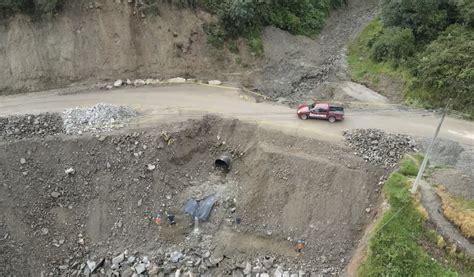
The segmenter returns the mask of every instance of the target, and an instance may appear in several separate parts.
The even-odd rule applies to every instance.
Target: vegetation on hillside
[[[474,274],[473,260],[464,254],[456,252],[455,246],[446,244],[443,238],[425,226],[425,222],[427,218],[426,213],[420,205],[419,200],[409,192],[410,184],[409,177],[403,174],[413,175],[418,168],[417,158],[405,157],[402,161],[402,170],[391,174],[384,186],[384,193],[390,205],[376,225],[369,241],[367,256],[359,267],[359,276],[458,276],[458,273],[469,275]],[[429,254],[436,251],[436,255]]]
[[[0,3],[0,16],[3,17],[17,13],[22,13],[30,15],[36,17],[40,17],[50,15],[57,11],[62,7],[64,0],[2,0]]]
[[[262,27],[272,25],[295,34],[313,36],[319,33],[330,10],[345,4],[347,0],[310,0],[288,1],[254,0],[140,0],[139,5],[141,13],[148,15],[158,15],[160,5],[168,4],[179,7],[202,8],[216,15],[218,19],[216,23],[205,25],[205,30],[209,36],[209,43],[218,47],[222,47],[226,41],[233,40],[239,37],[247,38],[250,49],[258,56],[263,54],[263,46],[260,35]],[[39,18],[52,14],[61,8],[65,0],[3,0],[0,4],[0,16],[6,16],[21,13],[27,14]]]
[[[312,0],[290,1],[270,1],[248,0],[200,0],[198,4],[212,13],[217,15],[218,19],[216,23],[209,25],[206,29],[209,35],[210,43],[216,46],[223,45],[224,41],[234,39],[238,37],[244,37],[248,39],[251,50],[258,55],[262,55],[263,47],[260,36],[262,27],[267,26],[274,26],[294,34],[313,36],[319,33],[330,10],[345,4],[346,0]]]
[[[294,34],[298,34],[310,36],[317,34],[321,29],[325,19],[331,9],[345,4],[345,0],[312,0],[290,1],[227,0],[201,0],[203,6],[211,12],[217,14],[219,18],[219,24],[223,29],[224,36],[231,37],[239,36],[268,25],[272,25],[290,32]]]
[[[462,0],[453,1],[449,0],[420,0],[416,1],[402,0],[383,0],[381,18],[374,19],[358,37],[349,48],[349,62],[353,70],[353,78],[358,81],[363,81],[369,84],[376,82],[378,75],[384,74],[393,78],[403,80],[406,86],[404,95],[407,102],[417,104],[429,108],[435,108],[443,106],[449,98],[453,98],[453,109],[466,113],[474,119],[474,2]]]

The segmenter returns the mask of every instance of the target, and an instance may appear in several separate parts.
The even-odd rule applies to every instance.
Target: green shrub
[[[429,41],[436,37],[438,33],[445,29],[449,23],[447,0],[384,0],[382,6],[382,20],[385,27],[398,27],[411,29],[417,41]]]
[[[226,36],[234,38],[240,35],[249,30],[257,28],[259,24],[258,17],[257,5],[255,1],[236,0],[231,1],[225,1],[221,7],[218,13],[220,20],[220,22],[226,33]]]
[[[239,54],[239,48],[235,41],[234,40],[230,40],[227,45],[227,47],[231,53],[235,54]]]
[[[466,0],[458,0],[457,2],[456,0],[457,6],[457,8],[459,12],[459,16],[462,21],[468,25],[469,25],[474,28],[474,1]]]
[[[399,172],[404,175],[407,176],[416,176],[418,173],[418,166],[416,162],[412,159],[408,158],[406,158],[401,161],[400,166]]]
[[[444,104],[447,98],[453,98],[453,106],[456,110],[463,111],[474,114],[474,29],[456,24],[452,25],[434,41],[428,45],[425,51],[419,54],[417,66],[414,70],[414,74],[417,80],[413,86],[430,89],[431,93],[427,95],[420,95],[426,101],[432,102],[439,106]]]
[[[246,37],[247,38],[250,49],[257,57],[261,57],[262,56],[264,51],[262,38],[260,32],[255,31],[247,34]]]
[[[324,21],[330,8],[331,2],[327,1],[303,0],[294,2],[286,1],[276,1],[269,5],[269,16],[266,21],[269,24],[288,31],[295,34],[300,34],[310,36],[317,34],[321,29],[324,23]]]
[[[225,40],[225,36],[224,31],[218,24],[214,23],[209,23],[211,24],[204,24],[203,27],[204,32],[207,34],[207,42],[211,45],[217,48],[222,48],[224,44]]]
[[[411,29],[396,27],[392,28],[384,28],[381,35],[374,38],[374,40],[369,42],[371,45],[371,58],[378,62],[387,61],[392,61],[396,66],[405,61],[414,54],[415,50],[415,40]]]

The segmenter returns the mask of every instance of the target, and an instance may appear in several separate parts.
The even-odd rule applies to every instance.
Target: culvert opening
[[[225,154],[226,155],[222,155],[215,160],[214,164],[216,169],[218,169],[224,172],[229,172],[231,168],[231,166],[232,160],[231,155]]]
[[[60,135],[55,137],[25,139],[0,143],[0,238],[0,259],[5,266],[0,270],[0,275],[34,275],[40,271],[57,275],[110,272],[125,274],[132,272],[174,274],[177,270],[216,275],[261,271],[274,274],[277,270],[321,274],[340,273],[348,262],[371,215],[365,211],[378,200],[378,182],[382,172],[349,153],[347,149],[320,141],[288,136],[237,121],[208,117],[193,122],[159,126],[155,129],[123,131],[116,133],[77,137]],[[199,222],[199,232],[194,232],[196,219],[184,211],[188,199],[203,200],[214,194],[216,199],[207,219]],[[223,153],[230,153],[232,170],[223,176],[213,168]],[[173,215],[173,225],[168,221],[167,215]],[[305,242],[300,254],[298,244]],[[65,172],[72,167],[74,174]]]

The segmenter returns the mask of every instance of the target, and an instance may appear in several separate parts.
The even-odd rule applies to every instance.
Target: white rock
[[[123,262],[125,258],[125,256],[123,252],[122,254],[121,254],[117,256],[112,259],[112,264],[119,264]]]
[[[168,82],[171,83],[185,83],[186,81],[186,79],[181,77],[178,77],[174,78],[168,79]]]
[[[25,158],[21,158],[20,160],[20,164],[25,164],[26,163],[26,159]]]
[[[135,256],[130,256],[130,258],[129,256],[127,260],[129,264],[131,264],[135,262],[136,258]]]
[[[176,263],[183,257],[183,254],[180,252],[176,251],[172,253],[170,259],[171,262]]]
[[[145,264],[139,263],[141,264],[136,265],[135,268],[136,273],[139,274],[143,273],[146,269],[146,268]]]
[[[283,277],[283,270],[282,266],[278,266],[274,273],[274,277]]]
[[[130,79],[127,79],[126,82],[127,85],[131,85],[132,83]]]
[[[219,80],[211,80],[207,82],[209,83],[207,84],[212,85],[222,85],[222,82]]]
[[[148,163],[147,168],[149,171],[152,171],[157,167],[153,164],[149,164]]]
[[[154,84],[154,79],[146,79],[145,84],[148,85]]]
[[[134,82],[134,86],[142,86],[146,84],[146,82],[144,80],[140,79],[136,79]]]
[[[93,261],[87,261],[87,265],[89,269],[91,272],[95,269],[96,265],[97,264]]]
[[[66,174],[71,175],[75,173],[75,170],[71,167],[65,170],[65,172]]]
[[[115,86],[113,87],[119,87],[123,85],[123,81],[120,79],[116,81],[115,81],[113,85]]]
[[[247,275],[251,273],[252,271],[252,267],[250,262],[246,262],[246,263],[245,267],[243,271],[244,275]]]
[[[54,198],[58,198],[60,195],[60,193],[56,191],[55,191],[51,193],[51,196]]]
[[[109,89],[113,89],[113,85],[108,85],[107,84],[106,89],[111,90]]]

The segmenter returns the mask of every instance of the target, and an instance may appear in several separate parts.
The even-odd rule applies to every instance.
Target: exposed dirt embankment
[[[120,268],[111,268],[110,258],[126,250],[131,254],[146,255],[159,272],[172,273],[177,270],[218,276],[247,270],[246,264],[260,257],[271,256],[274,264],[265,268],[273,277],[278,265],[294,273],[300,269],[308,273],[338,274],[349,260],[365,225],[372,215],[371,208],[377,202],[379,188],[378,182],[382,171],[347,153],[347,149],[319,141],[283,135],[234,120],[223,120],[207,117],[202,120],[144,131],[103,134],[98,138],[90,136],[28,139],[0,144],[0,249],[1,276],[33,275],[40,272],[47,274],[73,276],[86,270],[86,262],[97,261],[100,268],[120,272],[123,277],[133,264],[123,263]],[[189,197],[200,199],[213,193],[218,199],[208,221],[199,224],[201,237],[194,238],[193,219],[182,210]],[[213,168],[214,159],[225,152],[234,154],[231,172],[224,174]],[[220,266],[198,264],[210,256],[196,253],[196,248],[224,258]],[[152,221],[159,210],[175,214],[176,225],[169,225],[165,219],[158,225]],[[297,239],[306,240],[306,248],[298,255],[294,250]],[[186,257],[173,261],[168,254],[177,251]],[[256,274],[264,269],[253,265],[249,270]]]
[[[211,15],[203,11],[177,7],[162,3],[159,7],[159,15],[142,18],[133,5],[124,1],[120,4],[115,1],[102,1],[92,4],[88,1],[66,1],[66,5],[58,15],[49,20],[35,21],[26,16],[19,15],[0,22],[0,94],[8,94],[16,91],[39,90],[65,86],[77,82],[92,82],[109,79],[114,80],[120,78],[146,77],[165,78],[179,76],[213,77],[218,79],[226,72],[231,72],[238,67],[226,54],[211,48],[207,43],[207,36],[203,29],[203,24],[212,20]],[[242,55],[242,62],[253,64]]]

